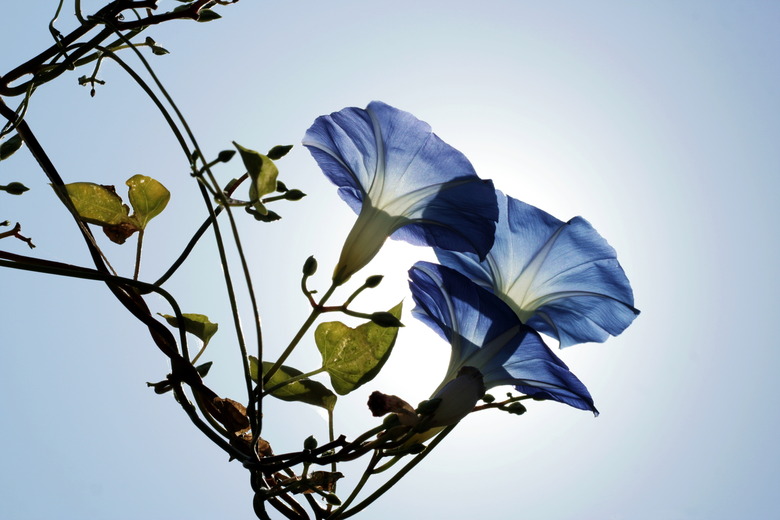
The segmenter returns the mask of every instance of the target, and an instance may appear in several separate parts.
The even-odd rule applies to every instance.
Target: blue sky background
[[[210,155],[229,147],[232,140],[262,151],[276,144],[297,144],[316,116],[379,99],[427,120],[439,136],[466,154],[482,177],[492,178],[499,189],[564,219],[582,214],[611,242],[631,281],[642,316],[618,339],[565,349],[560,356],[589,388],[602,415],[597,417],[554,403],[533,403],[522,418],[482,412],[466,419],[422,464],[363,516],[367,518],[521,518],[531,520],[710,520],[777,517],[780,469],[777,442],[779,352],[775,334],[778,255],[775,206],[780,199],[780,73],[780,3],[769,1],[539,1],[243,2],[219,10],[225,18],[209,24],[173,23],[147,31],[172,54],[150,59]],[[169,369],[144,332],[101,285],[5,270],[1,277],[0,450],[0,517],[18,519],[253,518],[248,475],[197,432],[171,398],[155,396],[144,383],[162,379]],[[108,82],[93,99],[75,80],[91,68],[68,74],[36,91],[27,119],[66,180],[117,184],[139,172],[160,179],[173,193],[169,207],[148,229],[142,277],[155,279],[203,219],[202,204],[174,141],[142,93],[113,65],[106,62],[99,76]],[[302,202],[277,208],[285,219],[272,225],[242,222],[260,297],[268,352],[280,352],[308,311],[297,287],[301,263],[315,253],[322,268],[314,282],[323,290],[354,216],[300,145],[279,163],[283,181],[310,194]],[[354,436],[373,424],[363,403],[374,388],[418,402],[429,395],[445,372],[448,350],[440,339],[408,315],[396,349],[382,376],[339,403],[336,431]],[[19,221],[38,246],[32,254],[89,266],[79,236],[25,149],[0,165],[0,184],[19,179],[32,189],[21,198],[0,194],[0,220]],[[187,312],[205,313],[221,325],[205,357],[216,362],[208,380],[222,395],[244,399],[217,258],[205,240],[194,261],[172,278],[169,287]],[[40,0],[5,4],[0,22],[0,75],[51,44],[46,26],[57,2]],[[431,252],[391,242],[364,274],[386,273],[386,281],[359,303],[369,310],[388,308],[406,297],[406,268]],[[267,406],[264,435],[278,452],[296,449],[310,433],[327,438],[324,418],[302,405]],[[134,247],[105,243],[105,251],[120,272],[131,273]],[[291,362],[303,369],[316,369],[317,351],[308,339]],[[5,238],[2,249],[27,254],[25,244]],[[219,172],[223,181],[241,173],[237,160]],[[72,16],[62,15],[62,30],[73,26]],[[156,311],[169,312],[162,301],[151,300]],[[101,2],[83,2],[88,12]]]

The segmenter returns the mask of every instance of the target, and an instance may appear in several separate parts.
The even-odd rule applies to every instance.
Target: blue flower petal
[[[432,133],[430,126],[407,113],[375,100],[364,110],[352,107],[317,119],[305,135],[303,142],[330,180],[339,187],[339,194],[359,216],[355,228],[347,239],[333,279],[342,282],[371,260],[388,236],[409,241],[415,244],[473,253],[482,259],[492,246],[498,211],[492,182],[479,179],[466,157]]]
[[[589,341],[603,342],[611,335],[619,335],[640,312],[633,307],[633,295],[629,282],[617,260],[615,251],[586,220],[577,217],[565,223],[536,208],[499,192],[499,222],[497,226],[494,246],[484,261],[468,253],[437,251],[437,256],[442,263],[464,273],[481,286],[489,288],[510,305],[524,323],[559,340],[562,347]]]
[[[427,262],[417,262],[409,272],[411,291],[416,304],[413,314],[428,325],[451,344],[452,352],[447,373],[439,389],[455,378],[462,367],[470,366],[480,370],[486,388],[502,385],[515,385],[518,391],[537,397],[556,400],[580,409],[597,412],[586,388],[553,353],[534,330],[522,324],[514,312],[500,299],[452,269]]]

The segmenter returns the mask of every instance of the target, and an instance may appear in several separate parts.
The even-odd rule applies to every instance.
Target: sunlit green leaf
[[[255,202],[265,195],[276,191],[277,183],[278,169],[272,160],[256,151],[245,148],[234,142],[252,182],[249,188],[249,201]],[[262,214],[268,213],[263,204],[255,205],[255,209]]]
[[[398,327],[383,327],[371,322],[361,325],[354,329],[339,322],[327,322],[319,325],[315,332],[315,340],[323,360],[323,366],[330,375],[333,388],[339,395],[345,395],[374,378],[379,372],[391,353],[398,333]],[[399,304],[389,311],[395,318],[400,318],[403,303]]]
[[[183,325],[185,331],[194,335],[202,341],[205,347],[218,329],[218,324],[210,322],[207,316],[201,314],[187,313],[182,313]],[[175,315],[160,314],[171,326],[179,328],[179,322]]]
[[[301,402],[331,410],[335,407],[337,399],[336,395],[321,383],[308,379],[301,380],[285,385],[270,393],[274,397],[286,401],[294,401]],[[292,378],[300,376],[303,372],[288,366],[282,366],[270,379],[265,386],[270,389]],[[259,379],[258,370],[259,366],[257,358],[249,355],[250,365],[250,376],[256,383]],[[263,361],[263,370],[264,374],[272,367],[273,363]]]
[[[15,134],[3,143],[0,143],[0,160],[4,160],[12,155],[21,148],[23,142],[19,134]]]
[[[167,205],[170,199],[170,192],[159,182],[149,177],[142,175],[136,175],[125,181],[129,188],[129,200],[134,210],[134,215],[140,228],[144,229],[149,221],[163,211]]]
[[[84,220],[93,224],[110,226],[131,225],[138,227],[136,221],[129,216],[129,209],[117,194],[113,186],[107,186],[86,182],[77,182],[64,185],[80,217]]]

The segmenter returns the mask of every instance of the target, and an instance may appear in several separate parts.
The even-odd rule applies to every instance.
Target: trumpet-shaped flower
[[[447,420],[440,420],[437,426],[452,424],[470,412],[481,394],[474,390],[484,385],[483,390],[502,385],[513,385],[518,391],[536,398],[556,400],[580,409],[597,412],[588,390],[569,370],[565,364],[547,347],[537,332],[522,323],[512,309],[498,297],[450,268],[426,262],[418,262],[409,270],[411,291],[416,304],[413,314],[450,343],[452,351],[446,376],[433,395],[442,399],[441,406],[446,406]],[[481,382],[475,375],[474,368],[481,376]]]
[[[498,211],[492,182],[479,179],[465,156],[433,134],[429,125],[410,114],[374,100],[365,110],[352,107],[318,118],[306,133],[303,141],[327,177],[339,187],[339,194],[359,216],[347,238],[333,276],[337,285],[345,282],[375,256],[388,236],[420,245],[432,246],[446,250],[469,252],[483,259],[492,246]]]
[[[523,322],[535,329],[558,339],[561,347],[590,341],[603,342],[611,335],[619,335],[640,312],[633,307],[633,294],[628,280],[617,260],[615,251],[586,220],[579,217],[563,222],[537,208],[498,192],[499,216],[494,246],[484,260],[468,253],[436,251],[440,262],[465,274],[480,285],[491,290],[508,304]]]

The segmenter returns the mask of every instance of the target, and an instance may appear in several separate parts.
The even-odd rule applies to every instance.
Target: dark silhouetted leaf
[[[21,148],[23,142],[21,137],[19,134],[15,134],[3,143],[0,143],[0,160],[4,160],[8,158]]]
[[[304,379],[285,385],[269,394],[284,401],[297,401],[324,408],[328,410],[333,410],[337,400],[336,395],[321,383],[308,379]],[[301,376],[302,372],[292,367],[282,366],[266,384],[266,388],[272,388],[294,377]],[[250,375],[254,381],[258,382],[258,359],[249,355],[250,365]],[[267,372],[274,364],[269,362],[263,362],[263,373]]]

